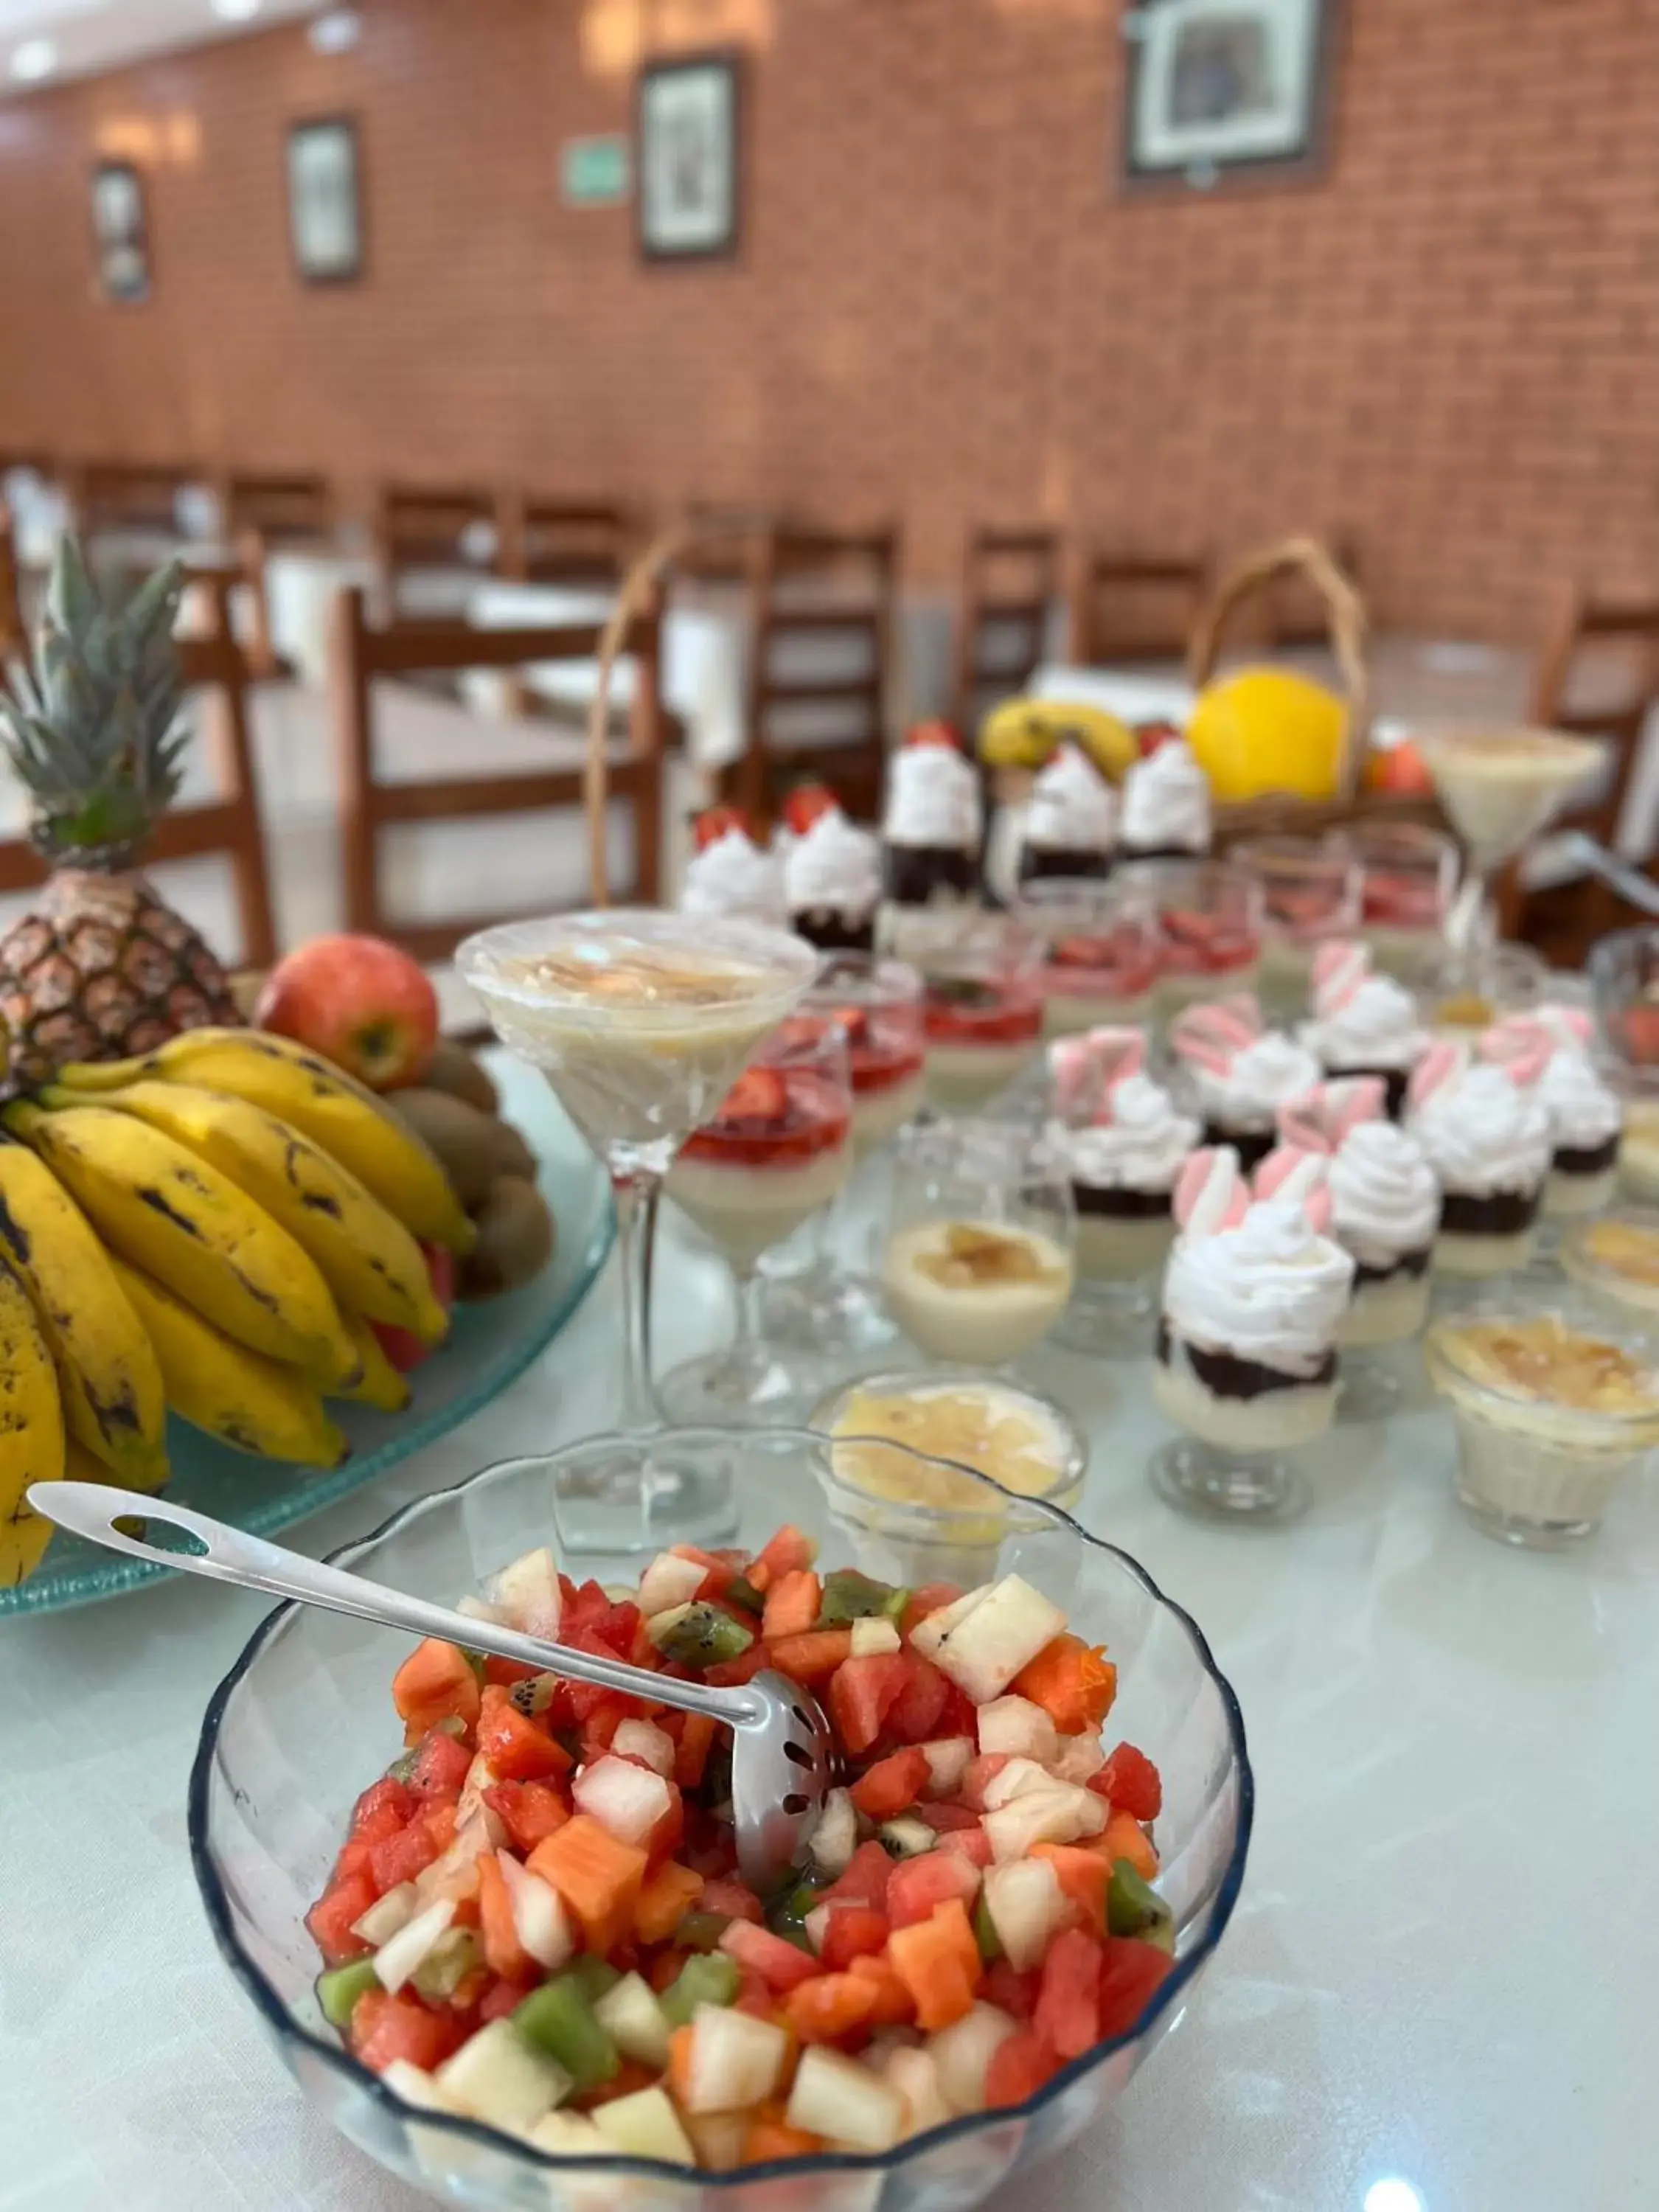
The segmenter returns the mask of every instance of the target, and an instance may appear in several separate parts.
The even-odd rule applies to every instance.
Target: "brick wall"
[[[0,450],[39,443],[64,453],[323,466],[358,493],[379,473],[497,479],[646,500],[781,498],[847,520],[898,512],[916,575],[948,576],[967,520],[1047,516],[1127,545],[1238,549],[1292,525],[1353,533],[1385,620],[1524,635],[1553,578],[1569,571],[1626,586],[1659,580],[1659,5],[1629,0],[1346,0],[1329,175],[1311,189],[1125,204],[1109,191],[1121,78],[1115,0],[368,0],[362,46],[331,60],[283,29],[0,105]],[[654,46],[737,35],[753,44],[744,253],[738,265],[641,270],[628,211],[564,210],[556,186],[561,140],[627,125],[629,53],[641,19]],[[369,186],[371,278],[354,291],[307,291],[289,268],[282,179],[286,121],[347,107],[362,114]],[[106,306],[92,291],[85,173],[100,149],[135,155],[149,173],[156,286],[146,306]]]

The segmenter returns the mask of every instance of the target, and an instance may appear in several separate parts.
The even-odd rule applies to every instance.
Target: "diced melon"
[[[618,1723],[611,1747],[617,1755],[641,1761],[660,1776],[672,1778],[675,1762],[675,1745],[666,1732],[647,1719],[628,1718]]]
[[[704,1565],[665,1551],[653,1558],[642,1574],[635,1599],[641,1613],[647,1617],[678,1607],[694,1599],[709,1571]]]
[[[474,1756],[464,1781],[456,1808],[457,1830],[477,1815],[489,1810],[484,1802],[484,1792],[498,1786],[501,1778],[481,1752]]]
[[[905,2133],[908,2107],[904,2095],[890,2081],[878,2077],[866,2068],[823,2045],[811,2045],[802,2053],[787,2109],[787,2124],[863,2152],[878,2153],[891,2148]]]
[[[935,2063],[940,2091],[954,2113],[963,2114],[985,2109],[987,2074],[992,2059],[1000,2045],[1018,2030],[1018,2022],[998,2007],[978,2002],[966,2015],[931,2037],[927,2048]]]
[[[636,1972],[628,1973],[594,2004],[595,2016],[624,2056],[660,2071],[667,2066],[669,2053],[670,2025],[649,1984]]]
[[[919,2047],[899,2047],[888,2051],[882,2063],[883,2077],[904,2097],[907,2111],[904,2135],[909,2136],[945,2124],[955,2116],[943,2093],[936,2060],[929,2050]]]
[[[927,1644],[921,1640],[942,1616],[929,1616],[913,1634],[913,1640],[974,1702],[981,1705],[999,1697],[1030,1659],[1066,1630],[1066,1615],[1018,1575],[1008,1575],[992,1587],[958,1620],[951,1621]]]
[[[996,1935],[1011,1965],[1022,1972],[1039,1964],[1058,1928],[1071,1917],[1071,1909],[1050,1860],[1028,1857],[990,1868],[984,1875],[983,1899]]]
[[[1105,1765],[1107,1754],[1097,1734],[1087,1733],[1059,1736],[1057,1754],[1048,1765],[1056,1780],[1082,1785]]]
[[[562,1611],[562,1593],[556,1563],[550,1550],[543,1547],[520,1557],[485,1581],[483,1593],[485,1601],[512,1626],[526,1634],[550,1640],[556,1638]]]
[[[393,2091],[403,2101],[419,2109],[453,2113],[462,2110],[442,2089],[434,2076],[406,2059],[393,2059],[381,2071],[380,2078],[383,2085]]]
[[[910,1632],[909,1639],[914,1650],[933,1659],[945,1639],[990,1593],[994,1586],[988,1583],[976,1587],[949,1604],[926,1615]]]
[[[829,1792],[808,1844],[811,1857],[817,1869],[834,1877],[844,1873],[859,1844],[857,1814],[848,1790],[836,1788]]]
[[[418,1970],[445,1935],[454,1919],[456,1906],[453,1899],[441,1897],[413,1917],[374,1954],[375,1975],[386,1989],[394,1993]]]
[[[805,1931],[815,1954],[822,1954],[830,1919],[835,1908],[828,1904],[814,1907],[805,1915],[804,1924]]]
[[[665,2089],[653,2087],[600,2104],[592,2112],[594,2124],[610,2147],[626,2154],[691,2166],[696,2164],[696,2154]]]
[[[436,2077],[440,2088],[472,2118],[517,2133],[529,2130],[571,2091],[571,2076],[549,2056],[532,2046],[506,2018],[492,2021],[471,2037],[440,2069]]]
[[[1024,1755],[1048,1767],[1059,1752],[1058,1734],[1052,1718],[1044,1708],[1024,1698],[1008,1693],[979,1708],[977,1717],[978,1748],[981,1753],[1000,1753]]]
[[[661,1775],[624,1759],[606,1754],[577,1774],[571,1791],[578,1808],[595,1820],[617,1841],[637,1848],[670,1811],[672,1802],[669,1784]]]
[[[884,1656],[902,1650],[902,1638],[895,1623],[886,1617],[866,1617],[854,1620],[850,1625],[851,1656],[854,1658]]]
[[[1021,1796],[1048,1790],[1057,1785],[1048,1770],[1029,1757],[1017,1755],[984,1784],[980,1793],[984,1811],[992,1811]]]
[[[507,1850],[500,1850],[496,1856],[508,1893],[514,1927],[520,1944],[532,1960],[551,1972],[564,1965],[577,1948],[576,1936],[562,1899],[550,1885],[523,1865]]]
[[[996,1863],[1004,1863],[1026,1856],[1037,1842],[1071,1843],[1103,1832],[1109,1816],[1106,1803],[1091,1791],[1072,1785],[1056,1784],[1048,1790],[1027,1793],[985,1814],[982,1823]]]
[[[506,1614],[503,1609],[469,1593],[462,1595],[456,1602],[455,1610],[466,1618],[496,1626],[507,1625]]]
[[[783,2029],[771,2022],[727,2007],[699,2002],[692,2015],[693,2032],[684,2102],[688,2113],[703,2113],[749,2108],[771,2097],[780,2083],[787,2060],[789,2041]]]
[[[413,1918],[422,1901],[414,1881],[402,1882],[386,1892],[352,1924],[352,1931],[374,1949],[386,1943]]]
[[[508,1839],[505,1825],[491,1808],[482,1806],[467,1820],[461,1822],[449,1847],[416,1878],[416,1887],[423,1902],[443,1896],[455,1899],[476,1894],[477,1882],[476,1863],[478,1856],[503,1846]]]
[[[540,2118],[527,2131],[527,2139],[541,2151],[556,2157],[589,2157],[612,2154],[614,2149],[590,2118],[576,2112],[551,2112]]]
[[[965,1772],[975,1754],[974,1740],[965,1735],[927,1741],[919,1746],[929,1765],[929,1794],[940,1798],[953,1796],[960,1787]]]
[[[708,2171],[730,2171],[741,2165],[751,2116],[745,2111],[728,2113],[684,2114],[684,2124],[695,2146],[700,2166]]]

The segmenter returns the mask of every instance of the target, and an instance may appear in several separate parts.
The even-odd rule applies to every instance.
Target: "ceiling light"
[[[259,12],[264,0],[212,0],[213,11],[222,19],[231,21],[240,21],[251,19]]]
[[[362,17],[354,8],[331,8],[313,21],[309,32],[310,42],[315,51],[326,54],[337,54],[349,51],[357,44],[362,33]]]
[[[14,80],[27,82],[40,82],[51,76],[56,70],[58,58],[56,46],[51,40],[42,38],[33,38],[24,41],[15,49],[10,59],[9,72]]]

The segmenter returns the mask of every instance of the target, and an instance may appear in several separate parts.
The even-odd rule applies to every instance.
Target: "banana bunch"
[[[1065,740],[1077,744],[1107,779],[1118,782],[1139,757],[1138,741],[1129,725],[1099,708],[1018,696],[1005,701],[982,720],[978,736],[979,756],[988,767],[1034,770],[1044,766]]]
[[[165,1431],[167,1409],[218,1440],[267,1460],[332,1468],[349,1449],[324,1401],[343,1397],[395,1413],[410,1395],[374,1330],[385,1325],[433,1346],[446,1335],[449,1316],[434,1291],[422,1243],[464,1254],[475,1233],[437,1158],[408,1127],[335,1067],[285,1039],[252,1030],[197,1030],[136,1060],[63,1068],[56,1083],[0,1110],[0,1583],[20,1581],[38,1565],[51,1527],[24,1503],[28,1484],[80,1474],[153,1495],[167,1480]]]

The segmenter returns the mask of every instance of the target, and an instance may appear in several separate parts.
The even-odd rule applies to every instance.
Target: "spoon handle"
[[[27,1498],[33,1509],[62,1528],[95,1543],[152,1563],[452,1643],[561,1676],[740,1726],[757,1718],[756,1704],[740,1690],[696,1683],[568,1647],[443,1607],[280,1547],[180,1505],[97,1484],[62,1481],[33,1485]],[[204,1547],[199,1553],[167,1549],[128,1534],[112,1524],[134,1515],[136,1506],[145,1521],[177,1528]]]

